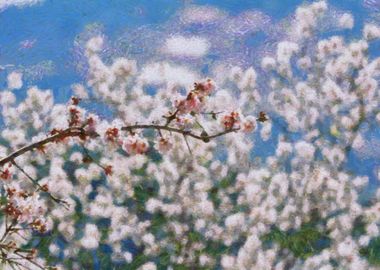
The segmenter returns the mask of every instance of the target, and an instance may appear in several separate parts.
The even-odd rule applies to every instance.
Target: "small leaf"
[[[207,132],[204,130],[203,130],[201,134],[201,136],[203,139],[202,140],[206,143],[207,143],[211,140],[207,137],[209,136]]]

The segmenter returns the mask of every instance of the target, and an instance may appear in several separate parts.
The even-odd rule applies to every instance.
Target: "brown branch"
[[[4,233],[1,238],[0,240],[0,244],[1,243],[5,240],[8,235],[12,230],[12,227],[14,222],[12,219],[12,223],[8,226],[8,217],[9,216],[5,215],[5,229]]]
[[[176,133],[182,134],[182,135],[191,137],[203,141],[213,139],[217,137],[222,136],[229,133],[238,131],[240,129],[238,128],[228,129],[222,132],[217,133],[213,135],[204,136],[195,134],[185,130],[171,127],[164,125],[132,125],[130,126],[122,127],[121,129],[125,131],[131,131],[135,129],[149,129],[164,130]]]
[[[23,264],[17,261],[17,259],[20,259],[25,260],[22,258],[7,258],[2,257],[2,261],[3,259],[5,263],[4,264],[8,263],[12,269],[17,269],[13,266],[16,265],[18,270],[19,268],[20,270],[23,269],[31,270],[31,268],[26,266]]]
[[[26,261],[40,268],[41,269],[48,269],[43,266],[39,264],[35,261],[33,259],[34,256],[30,256],[30,255],[35,253],[36,252],[32,249],[28,249],[16,248],[11,244],[10,245],[11,241],[9,244],[0,244],[1,257],[0,258],[0,263],[4,264],[8,263],[10,265],[15,264],[24,268],[25,269],[32,269],[21,263],[20,263],[16,261],[20,260]],[[11,257],[8,255],[12,254],[15,256],[19,256],[17,257]],[[24,255],[24,254],[28,254],[29,255]],[[20,269],[22,268],[17,268]]]
[[[165,126],[169,126],[170,123],[174,120],[175,120],[177,115],[179,111],[179,109],[176,110],[176,111],[168,116],[164,116],[162,117],[166,118],[166,122]]]
[[[183,135],[185,142],[189,151],[190,155],[192,155],[192,152],[189,144],[186,136],[184,135]]]
[[[86,138],[88,135],[91,139],[100,135],[94,132],[86,132],[83,127],[71,127],[61,131],[57,131],[57,133],[46,138],[31,144],[25,146],[17,150],[5,157],[0,160],[0,167],[1,167],[8,163],[12,163],[22,172],[35,184],[42,190],[45,190],[20,167],[15,163],[15,159],[20,156],[28,152],[32,151],[36,149],[43,149],[44,146],[50,143],[57,142],[68,137],[75,137]],[[198,135],[186,130],[181,129],[168,126],[168,124],[173,120],[170,116],[169,119],[165,125],[156,125],[152,124],[150,125],[144,124],[146,125],[139,124],[128,126],[122,127],[121,130],[128,131],[132,131],[136,129],[154,129],[159,131],[164,130],[171,132],[180,134],[185,137],[190,137],[206,142],[210,140],[229,133],[238,131],[239,128],[228,129],[222,132],[211,135],[202,134]],[[48,193],[49,195],[54,201],[62,203],[63,201],[55,197]],[[177,111],[172,115],[172,117],[176,115]]]
[[[106,166],[104,166],[92,156],[87,148],[83,145],[82,144],[82,148],[86,156],[87,157],[91,160],[89,161],[92,162],[105,171],[107,170]]]
[[[45,145],[49,143],[58,141],[67,137],[73,137],[83,135],[83,129],[78,127],[71,127],[57,133],[42,140],[23,147],[15,151],[9,155],[1,159],[0,160],[0,167],[1,167],[8,163],[13,161],[16,158],[27,152],[37,149],[41,148]]]
[[[87,136],[94,137],[100,135],[93,132],[91,134],[87,133],[82,127],[70,127],[46,138],[42,140],[36,142],[25,146],[17,150],[5,157],[0,160],[0,167],[1,167],[8,163],[12,162],[18,157],[26,153],[34,150],[43,148],[47,144],[61,140],[68,137]],[[211,139],[233,132],[239,131],[239,128],[228,129],[222,132],[217,133],[213,135],[198,135],[186,130],[176,128],[165,125],[143,125],[138,124],[120,128],[125,131],[132,131],[136,129],[154,129],[159,131],[164,130],[180,134],[194,138],[206,142]]]
[[[17,251],[13,253],[15,254],[21,258],[29,262],[37,267],[41,269],[46,269],[46,268],[35,261],[31,258],[28,258],[30,257],[24,255]]]

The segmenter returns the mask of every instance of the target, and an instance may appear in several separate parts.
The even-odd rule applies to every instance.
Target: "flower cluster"
[[[194,89],[188,93],[186,97],[177,99],[174,101],[174,105],[179,115],[183,114],[194,113],[199,113],[203,109],[206,98],[210,95],[215,88],[214,82],[210,79],[205,81],[207,82],[197,83],[194,84]]]
[[[234,111],[229,114],[221,116],[221,123],[226,130],[229,130],[240,127],[240,116],[239,112]]]
[[[39,232],[44,233],[51,228],[51,222],[48,222],[45,217],[46,207],[44,203],[40,198],[38,193],[30,194],[25,191],[18,186],[14,185],[8,185],[5,190],[7,195],[7,202],[3,210],[10,220],[15,224],[27,226],[34,230]]]
[[[135,134],[127,137],[123,142],[122,148],[129,154],[143,154],[147,152],[148,148],[148,142],[146,139],[142,138],[136,134]]]

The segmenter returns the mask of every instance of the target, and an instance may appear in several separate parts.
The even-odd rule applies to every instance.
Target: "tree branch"
[[[63,130],[58,132],[58,133],[44,139],[40,141],[30,144],[19,149],[15,151],[9,155],[1,159],[0,160],[0,168],[9,162],[11,162],[16,158],[27,152],[37,149],[41,148],[45,145],[49,143],[59,141],[57,140],[63,139],[67,137],[72,137],[79,136],[84,134],[84,130],[82,128],[78,127],[73,127]]]
[[[100,135],[95,133],[88,134],[82,127],[70,127],[57,133],[42,140],[28,145],[21,148],[17,150],[5,157],[0,160],[0,167],[1,167],[8,163],[13,161],[16,158],[26,153],[43,147],[43,146],[52,142],[56,142],[67,137],[87,136],[89,135],[93,136],[95,135]],[[194,138],[199,140],[206,141],[229,133],[238,131],[240,128],[229,129],[218,133],[213,135],[205,136],[198,135],[185,130],[180,129],[171,127],[164,125],[143,125],[135,124],[137,125],[126,126],[121,128],[122,130],[127,131],[131,131],[137,129],[147,129],[166,130],[172,132],[177,133]]]
[[[59,204],[62,204],[68,211],[69,207],[69,204],[65,201],[56,197],[53,195],[42,186],[39,184],[37,180],[36,180],[32,177],[22,168],[13,160],[12,159],[12,164],[24,174],[28,179],[42,191],[48,194],[49,197],[55,202]]]
[[[214,135],[205,136],[197,135],[188,131],[163,125],[155,125],[151,124],[153,125],[133,125],[120,128],[125,131],[131,131],[135,129],[149,129],[164,130],[176,133],[182,134],[182,135],[191,137],[203,141],[213,139],[217,137],[222,136],[229,133],[238,131],[239,129],[240,128],[235,128],[226,130],[222,132],[214,134]]]

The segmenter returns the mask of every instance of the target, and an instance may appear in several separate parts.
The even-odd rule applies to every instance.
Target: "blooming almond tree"
[[[261,69],[225,66],[223,77],[215,81],[196,77],[192,84],[172,75],[185,69],[163,62],[139,67],[131,60],[116,58],[111,64],[103,62],[101,55],[104,37],[97,36],[89,40],[86,47],[88,64],[87,85],[73,84],[74,97],[66,104],[55,104],[51,91],[30,87],[24,100],[17,101],[12,89],[22,88],[22,74],[15,72],[8,75],[8,89],[0,93],[3,120],[6,128],[1,131],[1,203],[0,258],[4,267],[34,269],[56,268],[69,269],[92,269],[96,263],[102,269],[281,269],[378,269],[380,210],[379,193],[366,203],[359,201],[362,190],[368,183],[368,176],[352,173],[348,165],[349,158],[366,143],[366,131],[378,128],[380,120],[378,77],[380,73],[380,59],[371,57],[368,51],[371,41],[380,37],[380,27],[366,23],[360,40],[346,40],[340,36],[322,35],[320,25],[331,20],[327,2],[320,1],[298,7],[282,42],[261,59]],[[353,28],[354,19],[348,12],[334,18],[333,24],[345,29]],[[256,148],[273,141],[274,152],[262,157],[252,156]],[[153,83],[158,86],[155,94],[150,94],[146,87]],[[260,136],[248,135],[259,130]],[[99,113],[105,106],[107,115]]]
[[[87,43],[87,54],[90,68],[88,85],[93,88],[95,102],[110,103],[116,111],[115,118],[109,121],[80,107],[82,101],[90,100],[83,86],[79,85],[74,86],[78,96],[73,96],[67,105],[55,104],[50,90],[43,91],[35,87],[30,88],[24,101],[17,104],[15,96],[10,90],[22,87],[22,75],[15,72],[8,74],[8,91],[1,92],[1,102],[6,129],[2,133],[4,144],[0,161],[2,186],[2,215],[1,260],[3,264],[12,267],[38,268],[45,269],[45,263],[38,257],[38,251],[25,245],[33,234],[40,234],[42,238],[54,227],[54,221],[58,222],[58,229],[66,239],[83,248],[93,249],[98,247],[100,235],[96,225],[86,224],[81,242],[76,244],[73,217],[78,203],[86,207],[89,216],[101,216],[105,214],[112,220],[114,232],[110,233],[108,242],[115,246],[117,255],[117,246],[127,232],[118,232],[122,226],[132,226],[139,231],[133,235],[140,243],[144,239],[152,240],[153,235],[149,234],[141,239],[140,233],[148,229],[148,223],[137,219],[138,209],[130,217],[127,208],[115,205],[113,209],[109,208],[114,200],[120,203],[136,196],[134,189],[143,182],[149,182],[149,179],[133,177],[131,172],[148,164],[149,155],[167,155],[184,162],[186,169],[178,180],[173,178],[172,191],[178,193],[187,172],[195,169],[211,159],[206,153],[216,147],[212,140],[224,135],[233,134],[241,137],[240,133],[249,133],[255,131],[257,124],[255,117],[243,115],[238,104],[227,108],[217,100],[215,83],[210,79],[194,83],[193,87],[183,96],[177,94],[174,99],[169,99],[177,92],[173,87],[168,94],[163,90],[155,96],[150,96],[142,92],[143,81],[138,77],[135,62],[122,58],[116,59],[110,67],[105,65],[96,53],[100,50],[103,42],[101,37],[95,37]],[[89,200],[88,194],[91,190],[90,181],[103,176],[107,178],[110,193],[102,190],[95,200]],[[169,211],[182,212],[179,202],[168,204]],[[174,176],[179,176],[180,168],[168,168]],[[160,170],[153,162],[147,170],[154,172]],[[77,183],[71,181],[68,173],[71,173]],[[154,131],[144,136],[143,130]],[[165,182],[161,190],[165,194]],[[166,166],[171,166],[168,158]],[[73,167],[66,169],[67,163]],[[73,252],[73,247],[67,247]],[[125,90],[132,87],[130,91]]]

